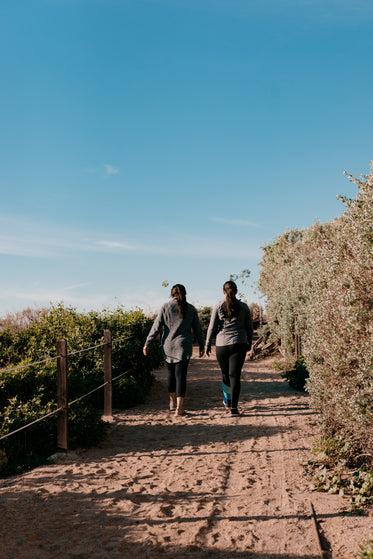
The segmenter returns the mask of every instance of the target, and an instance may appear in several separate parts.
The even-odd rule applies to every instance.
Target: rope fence
[[[34,425],[53,415],[58,414],[57,421],[57,446],[60,451],[68,452],[68,413],[69,407],[86,398],[99,390],[104,389],[104,410],[103,417],[112,417],[112,383],[130,373],[132,368],[112,378],[112,347],[122,341],[130,340],[134,336],[125,336],[118,338],[113,342],[112,335],[110,330],[105,330],[103,335],[104,341],[93,346],[67,353],[67,343],[65,339],[58,340],[56,346],[56,356],[34,362],[24,365],[1,370],[0,374],[18,370],[52,361],[57,361],[57,409],[40,417],[33,421],[7,434],[0,437],[1,441]],[[67,358],[79,354],[94,350],[101,347],[104,347],[104,383],[72,401],[68,401],[68,376]]]
[[[102,388],[108,385],[108,382],[104,382],[99,386],[93,389],[89,392],[79,397],[74,400],[69,402],[69,406],[71,406],[77,402],[82,400],[101,389]],[[133,369],[129,369],[129,370],[113,378],[112,379],[112,383],[113,382],[131,372],[132,370]]]
[[[45,358],[45,359],[27,364],[10,368],[6,369],[1,369],[0,374],[2,374],[10,372],[27,368],[36,365],[41,364],[52,361],[57,360],[57,356],[55,357]]]
[[[0,369],[0,375],[3,374],[27,368],[36,365],[43,364],[49,362],[58,360],[58,355],[53,357],[48,357],[41,360],[14,367],[10,368]],[[73,356],[78,354],[87,352],[105,346],[105,342],[101,342],[103,343],[96,344],[87,348],[82,349],[73,351],[68,353],[67,356]],[[122,341],[127,341],[133,339],[133,336],[122,336],[122,337],[115,339],[112,343],[113,346],[117,344]]]
[[[50,416],[54,415],[59,412],[62,408],[57,408],[57,409],[39,418],[28,424],[21,427],[16,430],[1,437],[0,436],[0,441],[9,437],[15,434],[24,430],[29,427],[38,423]]]

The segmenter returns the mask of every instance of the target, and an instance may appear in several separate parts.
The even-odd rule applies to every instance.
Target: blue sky
[[[316,219],[327,221],[342,213],[343,207],[335,195],[355,196],[357,190],[342,173],[368,174],[373,152],[372,124],[373,6],[371,0],[18,0],[2,0],[0,7],[0,154],[0,260],[0,314],[61,301],[85,311],[121,305],[155,311],[170,294],[161,282],[185,284],[190,302],[208,306],[221,298],[221,286],[230,274],[249,268],[253,279],[245,294],[250,302],[260,300],[255,287],[262,247],[288,228],[307,227]]]

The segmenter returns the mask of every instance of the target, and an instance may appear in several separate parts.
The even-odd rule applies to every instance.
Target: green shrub
[[[295,389],[300,391],[304,391],[307,379],[309,378],[309,374],[307,369],[305,365],[305,361],[303,357],[300,357],[295,363],[293,367],[288,370],[286,369],[282,372],[281,376],[286,379],[291,387]]]
[[[75,400],[103,384],[103,331],[110,328],[112,335],[112,375],[122,377],[113,381],[113,405],[117,408],[124,408],[142,401],[149,390],[153,379],[152,370],[160,365],[162,357],[159,347],[153,344],[146,360],[142,353],[142,347],[153,322],[139,310],[125,312],[122,308],[99,312],[79,313],[75,308],[66,308],[61,304],[38,314],[26,323],[26,328],[20,328],[19,319],[13,326],[8,318],[0,336],[0,411],[0,438],[56,409],[56,344],[58,339],[65,338],[67,342],[68,388],[69,402]],[[3,473],[29,468],[38,463],[56,450],[57,415],[55,414],[0,442],[0,449],[5,451],[9,463],[2,469]],[[71,448],[96,444],[104,435],[104,425],[101,419],[103,404],[103,388],[72,405],[69,410],[69,444]],[[48,359],[46,362],[7,372],[6,369],[22,366]]]
[[[373,466],[373,385],[372,381],[373,361],[373,323],[372,319],[373,305],[373,163],[371,174],[360,179],[349,178],[359,187],[355,199],[342,199],[345,205],[345,212],[339,217],[330,222],[322,224],[317,222],[307,229],[287,231],[263,248],[259,286],[268,301],[266,311],[268,323],[273,341],[281,340],[281,349],[288,361],[295,358],[295,340],[297,335],[302,337],[302,352],[309,375],[306,384],[314,409],[318,412],[324,436],[329,437],[339,436],[345,441],[353,440],[356,455],[364,456],[367,464]]]
[[[360,549],[359,556],[362,559],[373,559],[373,535],[369,540],[360,545]]]
[[[101,416],[101,411],[93,406],[82,401],[80,401],[69,408],[68,434],[69,440],[69,448],[74,449],[80,447],[86,448],[99,443],[104,437],[106,429],[106,425]]]
[[[207,332],[210,321],[212,309],[210,306],[205,306],[197,309],[198,314],[200,321],[204,337],[206,337]]]
[[[56,438],[57,434],[56,421],[56,416],[54,415],[1,441],[1,448],[5,451],[8,461],[1,470],[4,475],[18,473],[36,466],[44,462],[47,456],[54,452],[56,448]],[[57,408],[56,404],[51,403],[47,405],[42,405],[40,397],[35,397],[26,402],[21,402],[17,395],[9,400],[8,404],[2,412],[0,417],[0,437],[15,431],[28,424],[53,411]]]

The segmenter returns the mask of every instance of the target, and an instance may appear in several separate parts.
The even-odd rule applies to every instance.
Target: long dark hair
[[[187,310],[186,291],[185,287],[181,284],[177,284],[172,287],[171,292],[171,296],[175,299],[178,306],[179,312],[179,317],[183,319],[185,318]]]
[[[225,302],[223,305],[223,309],[226,314],[229,318],[233,316],[237,316],[240,308],[236,295],[238,290],[235,282],[231,280],[224,282],[223,289],[225,293]]]

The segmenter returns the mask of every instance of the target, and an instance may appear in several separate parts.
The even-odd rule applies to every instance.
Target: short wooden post
[[[104,380],[105,384],[104,389],[104,417],[112,417],[112,336],[110,330],[104,330]]]
[[[67,378],[67,346],[65,338],[57,341],[57,402],[58,408],[61,408],[58,414],[57,421],[57,445],[58,449],[64,452],[68,452],[68,401]]]

